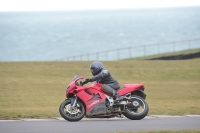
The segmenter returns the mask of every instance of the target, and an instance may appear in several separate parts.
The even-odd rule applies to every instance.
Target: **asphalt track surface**
[[[1,120],[0,123],[0,133],[110,133],[134,131],[142,131],[163,130],[200,130],[200,116],[197,116],[194,115],[190,116],[157,116],[145,117],[144,119],[140,120],[130,120],[126,118],[99,119],[96,118],[92,119],[82,119],[81,121],[75,122],[69,122],[62,119],[61,118],[49,120],[47,119],[41,119],[39,120],[35,119],[13,120]]]

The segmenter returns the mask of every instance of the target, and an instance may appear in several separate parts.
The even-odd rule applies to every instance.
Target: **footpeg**
[[[114,104],[121,105],[126,105],[128,103],[125,101],[120,101],[117,103]]]
[[[131,93],[129,93],[125,95],[124,98],[129,99],[131,99]]]

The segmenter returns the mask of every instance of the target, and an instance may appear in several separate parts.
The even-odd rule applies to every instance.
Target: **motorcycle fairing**
[[[86,114],[87,116],[91,116],[101,114],[106,114],[107,112],[107,108],[105,104],[107,103],[105,103],[106,101],[105,100],[103,101],[99,104],[93,107],[90,111],[86,112]]]
[[[82,87],[79,87],[76,89],[78,93],[76,95],[85,103],[86,107],[86,115],[90,116],[90,115],[106,113],[107,109],[106,104],[105,106],[106,96],[101,92],[100,85],[98,88],[94,88],[96,89],[89,87],[88,89],[87,87],[83,89]]]
[[[116,92],[120,93],[118,94],[120,95],[124,95],[131,92],[142,89],[144,89],[144,86],[141,84],[124,84],[124,86]]]
[[[76,84],[77,80],[83,79],[85,77],[81,76],[77,75],[77,77],[76,75],[68,86],[66,90],[66,97],[70,96],[69,95],[69,94],[73,94],[74,88],[76,88]],[[80,86],[80,88],[84,89],[86,87]]]

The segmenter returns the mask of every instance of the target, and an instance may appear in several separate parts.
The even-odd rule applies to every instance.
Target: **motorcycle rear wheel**
[[[75,107],[73,108],[72,108],[70,100],[64,100],[66,101],[62,102],[59,108],[60,115],[66,120],[71,121],[78,121],[82,119],[84,117],[85,113],[85,108],[82,102],[77,101],[77,103]]]
[[[128,100],[129,104],[126,106],[125,111],[124,113],[123,111],[123,115],[129,119],[134,120],[138,120],[142,119],[148,114],[148,110],[149,110],[147,102],[142,98],[138,96],[134,95],[132,95],[131,99]]]

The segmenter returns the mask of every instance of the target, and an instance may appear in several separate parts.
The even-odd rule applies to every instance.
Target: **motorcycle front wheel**
[[[72,107],[70,100],[64,100],[66,101],[62,102],[59,108],[60,115],[66,120],[71,121],[78,121],[82,119],[84,117],[85,113],[85,108],[82,102],[77,101],[77,103],[75,107]]]
[[[148,114],[148,110],[149,110],[147,102],[142,98],[138,96],[134,95],[133,94],[129,100],[128,98],[128,103],[125,109],[125,112],[123,112],[123,115],[129,119],[134,120],[138,120],[142,119]]]

